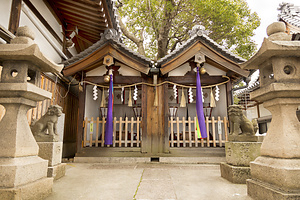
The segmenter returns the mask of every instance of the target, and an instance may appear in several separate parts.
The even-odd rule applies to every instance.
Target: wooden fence
[[[191,119],[190,117],[186,120],[184,116],[181,120],[178,116],[175,121],[172,117],[169,121],[169,141],[170,147],[223,147],[227,140],[229,123],[225,116],[222,120],[219,116],[216,120],[213,116],[210,121],[207,117],[206,119],[206,127],[208,135],[207,139],[198,139],[196,129],[196,118]],[[84,122],[84,128],[83,147],[140,147],[141,145],[142,132],[141,129],[141,118],[134,119],[133,116],[129,121],[127,117],[124,120],[121,116],[118,120],[115,116],[113,123],[113,144],[108,146],[104,144],[105,132],[105,126],[106,122],[104,117],[100,120],[98,116],[97,120],[85,118]]]
[[[93,147],[91,146],[100,147],[140,147],[142,135],[141,126],[141,121],[139,117],[135,119],[132,117],[129,121],[127,116],[124,120],[121,116],[118,120],[115,116],[113,123],[113,144],[109,146],[104,144],[105,140],[104,141],[105,135],[105,126],[106,122],[104,117],[100,120],[98,116],[97,119],[91,118],[92,119],[85,118],[84,124],[84,128],[83,147]]]
[[[216,118],[212,117],[210,121],[208,117],[206,117],[206,122],[207,138],[205,139],[198,139],[196,128],[196,116],[192,120],[190,116],[186,121],[186,118],[179,119],[177,116],[176,120],[171,118],[169,122],[169,127],[170,131],[169,140],[170,147],[222,147],[228,139],[228,130],[229,124],[227,119],[225,116],[221,121],[221,117]]]

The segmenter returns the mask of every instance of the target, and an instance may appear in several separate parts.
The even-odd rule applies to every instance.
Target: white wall
[[[0,24],[7,29],[8,29],[10,15],[11,7],[12,0],[0,0]]]
[[[26,25],[34,31],[36,36],[35,41],[44,55],[53,61],[57,63],[61,63],[61,57],[57,50],[53,46],[54,45],[62,52],[62,46],[58,42],[48,31],[23,2],[22,9],[20,17],[20,21],[19,26],[24,26]],[[63,35],[60,32],[59,24],[48,9],[44,2],[40,0],[31,0],[32,4],[38,9],[40,13],[50,25],[62,40]],[[12,0],[0,0],[0,24],[8,30],[8,27]],[[29,13],[37,23],[37,26],[33,22],[25,13],[26,9]],[[42,33],[37,27],[38,26],[45,32],[44,35]],[[52,45],[50,44],[49,39],[54,44]]]

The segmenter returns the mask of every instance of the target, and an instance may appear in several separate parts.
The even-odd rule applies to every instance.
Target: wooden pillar
[[[168,111],[169,107],[168,102],[168,84],[164,84],[163,87],[163,99],[162,97],[163,103],[163,111],[162,116],[163,114],[163,121],[162,119],[163,124],[162,128],[163,132],[163,143],[164,141],[163,148],[163,152],[165,153],[169,153],[170,149],[169,140],[169,124]]]
[[[9,23],[8,30],[14,34],[16,33],[17,29],[19,26],[20,16],[21,10],[22,0],[12,0],[12,3],[10,17]]]
[[[86,90],[86,86],[84,83],[83,87],[83,91],[81,93],[79,90],[79,108],[78,115],[77,132],[77,152],[79,152],[80,151],[82,147],[83,131],[83,125],[85,110],[85,104]]]
[[[145,85],[142,85],[142,138],[141,151],[142,153],[146,153],[151,152],[151,142],[150,140],[151,136],[149,131],[148,130],[148,103],[151,102],[147,99],[151,97],[149,96],[148,98],[148,90],[150,89],[149,86]],[[147,76],[145,79],[146,83],[147,81]]]
[[[226,89],[227,103],[227,107],[230,105],[234,104],[233,103],[232,88],[232,84],[230,80],[226,85]]]

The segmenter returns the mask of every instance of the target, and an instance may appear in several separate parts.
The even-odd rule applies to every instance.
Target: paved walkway
[[[157,200],[161,199],[192,200],[199,200],[203,199],[210,200],[229,200],[233,199],[246,200],[252,199],[247,196],[246,185],[242,184],[233,184],[220,177],[220,169],[219,165],[191,164],[163,164],[159,163],[139,164],[121,164],[115,163],[111,164],[89,163],[68,163],[66,175],[62,178],[54,182],[53,193],[45,200],[134,200]]]

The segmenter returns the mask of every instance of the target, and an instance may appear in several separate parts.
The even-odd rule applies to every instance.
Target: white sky
[[[277,17],[279,13],[280,12],[276,9],[280,6],[278,5],[283,2],[290,3],[294,4],[296,6],[300,6],[300,1],[298,0],[246,0],[252,12],[257,12],[257,13],[261,19],[261,25],[255,30],[255,34],[256,34],[253,38],[257,45],[258,45],[258,50],[261,45],[264,37],[267,37],[266,30],[267,26],[276,21],[277,21]]]

